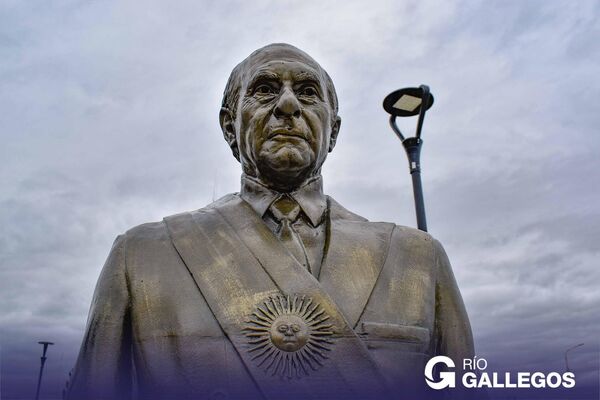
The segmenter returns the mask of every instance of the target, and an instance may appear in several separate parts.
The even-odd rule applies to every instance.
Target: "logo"
[[[505,389],[524,388],[542,389],[546,388],[553,389],[561,387],[569,389],[575,387],[575,374],[571,372],[560,373],[556,372],[545,373],[541,372],[486,372],[488,366],[487,359],[475,357],[471,359],[463,359],[461,377],[459,381],[460,386],[467,389],[484,388],[496,389],[501,388]],[[455,388],[457,384],[455,371],[445,371],[456,368],[454,361],[447,356],[437,356],[430,359],[427,363],[424,370],[425,380],[428,386],[433,389],[438,390],[449,388]],[[434,370],[437,365],[444,366],[444,371],[439,372],[439,379],[434,378]]]
[[[425,371],[424,372],[426,380],[427,385],[433,389],[440,390],[448,387],[455,388],[455,372],[440,372],[438,381],[434,380],[433,374],[433,370],[435,366],[439,364],[443,364],[447,367],[455,367],[454,362],[449,357],[443,356],[436,356],[429,360],[425,367]]]

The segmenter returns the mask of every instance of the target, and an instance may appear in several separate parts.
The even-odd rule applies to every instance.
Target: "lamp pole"
[[[580,343],[567,349],[565,352],[564,356],[565,358],[566,372],[571,372],[569,367],[568,360],[568,355],[569,351],[573,350],[584,345],[584,343]]]
[[[421,174],[420,155],[423,142],[421,138],[421,132],[426,111],[433,105],[433,98],[427,85],[422,85],[417,88],[407,88],[398,90],[391,93],[384,99],[383,107],[390,115],[389,123],[391,128],[401,141],[407,155],[412,182],[416,216],[418,229],[427,232],[427,227],[423,191],[421,179]],[[405,117],[418,115],[418,119],[415,137],[405,137],[397,126],[396,121],[396,117]]]
[[[43,371],[46,359],[47,359],[46,354],[49,345],[53,345],[55,343],[44,341],[37,342],[43,345],[43,353],[41,358],[41,362],[38,379],[35,400],[39,400],[39,396]]]

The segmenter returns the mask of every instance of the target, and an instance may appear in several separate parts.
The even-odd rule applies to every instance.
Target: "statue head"
[[[225,138],[245,173],[256,178],[267,186],[279,191],[292,191],[308,179],[319,174],[328,152],[332,151],[335,145],[341,121],[338,115],[337,97],[332,80],[323,68],[307,54],[297,48],[287,44],[270,44],[254,52],[234,68],[227,83],[220,113],[220,123]]]

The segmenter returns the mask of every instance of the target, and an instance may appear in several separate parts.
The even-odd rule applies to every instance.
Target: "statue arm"
[[[442,246],[438,241],[434,239],[435,261],[437,266],[435,327],[436,335],[436,354],[451,357],[460,367],[464,358],[474,358],[474,346],[470,322],[447,255]]]
[[[67,399],[131,399],[132,364],[131,347],[130,298],[127,277],[125,258],[125,235],[117,237],[115,241],[97,283],[89,313],[86,330],[72,378],[69,386]]]

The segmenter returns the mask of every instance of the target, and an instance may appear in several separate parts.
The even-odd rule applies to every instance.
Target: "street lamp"
[[[49,345],[53,345],[55,343],[44,341],[40,341],[39,344],[43,345],[43,353],[41,359],[41,364],[38,379],[35,400],[39,400],[39,396],[44,365],[47,358],[46,355],[47,350]]]
[[[566,372],[570,372],[570,370],[568,362],[568,352],[584,345],[584,343],[580,343],[567,349],[565,352],[565,358]]]
[[[389,94],[383,101],[383,107],[390,115],[389,124],[402,143],[407,155],[409,163],[409,168],[412,178],[414,198],[418,230],[427,231],[426,218],[420,172],[420,153],[422,145],[421,133],[424,117],[427,110],[433,105],[434,99],[427,85],[422,85],[416,88],[412,87],[397,90]],[[396,124],[396,117],[409,117],[419,115],[415,137],[409,137],[405,138]]]

